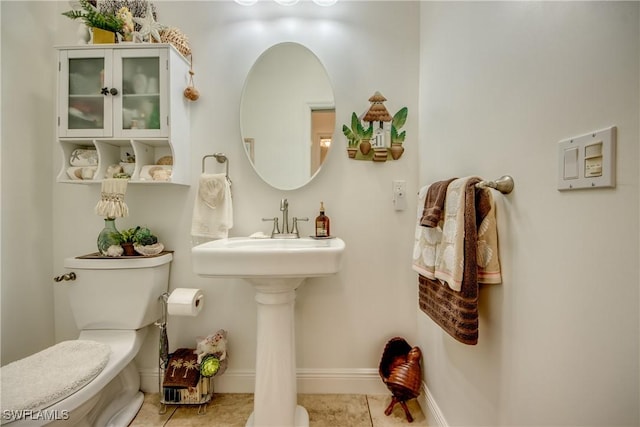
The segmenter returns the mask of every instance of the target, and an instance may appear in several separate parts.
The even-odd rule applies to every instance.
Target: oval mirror
[[[292,190],[304,186],[319,172],[332,143],[335,124],[335,104],[333,92],[326,70],[313,52],[298,43],[287,42],[272,46],[259,57],[249,72],[242,95],[240,116],[241,132],[247,156],[257,174],[267,183],[279,190]]]

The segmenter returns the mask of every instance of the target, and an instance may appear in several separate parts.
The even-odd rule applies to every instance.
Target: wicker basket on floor
[[[418,347],[411,347],[402,337],[395,337],[388,341],[383,352],[379,366],[379,373],[383,381],[392,394],[392,398],[391,402],[385,411],[385,415],[390,415],[396,403],[400,404],[404,411],[408,422],[412,422],[413,418],[405,402],[416,397],[420,394],[421,381],[422,375],[420,362],[421,352]]]

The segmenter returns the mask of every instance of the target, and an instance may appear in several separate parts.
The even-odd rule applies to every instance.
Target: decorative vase
[[[89,44],[91,40],[91,32],[89,28],[84,24],[80,24],[78,28],[76,33],[77,37],[77,43],[78,45]]]
[[[404,151],[404,148],[402,144],[394,143],[392,143],[390,149],[392,158],[395,160],[399,159],[402,155]]]
[[[105,218],[105,226],[103,230],[99,233],[97,240],[97,246],[100,254],[104,256],[108,256],[108,251],[111,246],[120,246],[121,236],[119,232],[115,226],[115,218]]]
[[[115,43],[116,39],[116,34],[113,32],[105,30],[98,28],[92,27],[93,44],[110,44]]]
[[[363,155],[367,155],[370,152],[371,148],[371,144],[369,139],[363,139],[360,143],[359,147],[361,152]]]
[[[351,158],[355,158],[357,153],[357,148],[355,147],[348,147],[347,149],[348,153],[348,157]]]

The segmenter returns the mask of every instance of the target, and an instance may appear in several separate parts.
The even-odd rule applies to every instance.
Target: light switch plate
[[[558,190],[569,190],[608,187],[615,187],[616,183],[616,128],[613,126],[608,128],[564,140],[558,143],[558,168],[557,179]]]

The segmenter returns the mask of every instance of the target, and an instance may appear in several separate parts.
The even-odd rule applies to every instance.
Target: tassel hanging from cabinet
[[[190,56],[190,68],[189,73],[190,75],[188,87],[184,91],[184,96],[188,99],[192,101],[196,101],[200,96],[199,91],[195,88],[193,80],[193,75],[195,74],[193,70],[193,53]]]

